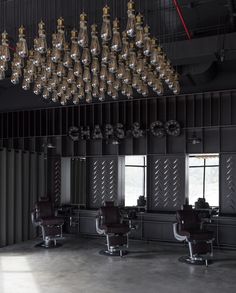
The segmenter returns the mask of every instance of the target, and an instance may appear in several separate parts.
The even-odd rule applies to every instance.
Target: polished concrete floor
[[[130,243],[130,252],[125,258],[100,256],[98,252],[103,248],[103,241],[99,239],[83,239],[66,239],[60,248],[48,250],[34,247],[35,242],[29,242],[0,249],[0,293],[123,293],[165,293],[180,292],[229,293],[236,292],[236,251],[215,250],[215,262],[208,267],[188,265],[178,261],[178,257],[186,253],[187,248],[181,246],[164,244],[139,242],[135,241]]]

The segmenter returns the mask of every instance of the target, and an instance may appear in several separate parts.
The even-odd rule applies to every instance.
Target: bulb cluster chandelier
[[[143,17],[140,13],[136,14],[133,0],[128,2],[126,30],[121,33],[119,21],[116,17],[112,23],[110,17],[110,9],[107,5],[103,8],[102,25],[100,33],[96,24],[91,25],[90,37],[87,21],[87,16],[84,12],[80,16],[80,23],[79,32],[75,29],[71,30],[69,39],[67,41],[63,17],[57,20],[57,30],[52,35],[52,45],[48,47],[45,25],[42,20],[38,25],[38,34],[34,41],[33,48],[28,51],[25,29],[22,25],[19,29],[18,40],[12,61],[9,49],[8,35],[4,30],[0,47],[0,79],[4,79],[10,60],[12,69],[11,81],[14,85],[20,83],[24,90],[33,89],[34,95],[42,94],[42,98],[56,102],[60,102],[63,106],[71,99],[75,105],[84,99],[89,104],[95,99],[105,101],[106,94],[115,100],[119,98],[119,92],[128,98],[132,98],[135,90],[144,97],[148,96],[150,89],[158,95],[162,95],[164,91],[164,82],[175,95],[181,92],[177,73],[172,66],[170,62],[155,38],[151,36],[148,25],[144,26]]]

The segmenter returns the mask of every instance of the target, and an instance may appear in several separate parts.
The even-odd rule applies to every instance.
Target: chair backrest
[[[188,231],[193,231],[200,230],[200,226],[201,222],[199,219],[197,211],[196,211],[192,209],[183,209],[185,210],[181,210],[177,211],[176,216],[177,221],[178,225],[178,228],[181,232],[181,230]]]
[[[100,208],[99,214],[102,218],[102,222],[101,224],[103,225],[116,224],[120,223],[120,219],[121,219],[119,208],[116,206],[109,204],[107,205],[106,203],[106,206]]]
[[[48,201],[40,201],[36,202],[35,207],[37,215],[37,218],[40,219],[41,219],[54,216],[52,205],[51,201],[47,200]]]

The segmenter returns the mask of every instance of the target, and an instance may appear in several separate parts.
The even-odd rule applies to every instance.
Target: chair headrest
[[[106,201],[105,203],[105,207],[114,207],[115,205],[114,206],[114,201]]]

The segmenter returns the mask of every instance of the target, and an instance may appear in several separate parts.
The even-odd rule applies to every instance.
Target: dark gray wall
[[[55,166],[59,164],[61,156],[68,157],[86,157],[87,173],[87,207],[96,208],[102,204],[105,199],[116,199],[119,191],[122,198],[122,186],[118,179],[120,172],[118,158],[127,155],[147,155],[148,161],[148,206],[149,214],[143,214],[142,233],[148,239],[173,240],[172,228],[173,216],[174,211],[183,203],[185,195],[185,171],[184,158],[187,153],[220,153],[221,174],[220,179],[220,210],[222,215],[214,222],[213,229],[216,229],[221,243],[236,244],[234,238],[235,220],[235,197],[234,186],[236,182],[235,170],[236,134],[236,90],[227,91],[156,98],[69,107],[4,113],[0,113],[0,146],[16,148],[38,152],[42,151],[42,146],[49,138],[56,148],[49,151],[49,188],[52,195],[56,192],[60,198],[60,171],[55,173]],[[138,139],[129,137],[121,141],[119,145],[108,144],[103,140],[93,140],[73,142],[67,135],[70,126],[88,126],[93,127],[97,124],[103,125],[107,123],[124,123],[129,129],[133,122],[139,122],[146,131],[144,137]],[[177,120],[181,126],[181,134],[177,137],[166,135],[162,138],[154,137],[149,130],[150,123],[157,120],[165,122],[172,119]],[[81,233],[93,234],[95,227],[94,216],[85,216],[81,221],[80,225]],[[188,142],[194,131],[201,140],[200,144],[194,145]],[[167,167],[167,178],[163,174],[158,176],[157,170]],[[109,167],[111,162],[113,164],[112,171],[113,177],[109,179]],[[231,178],[227,177],[229,170]],[[100,177],[96,177],[95,170]],[[156,214],[150,214],[153,210]],[[164,189],[165,183],[168,188]],[[111,187],[112,192],[108,193]]]

